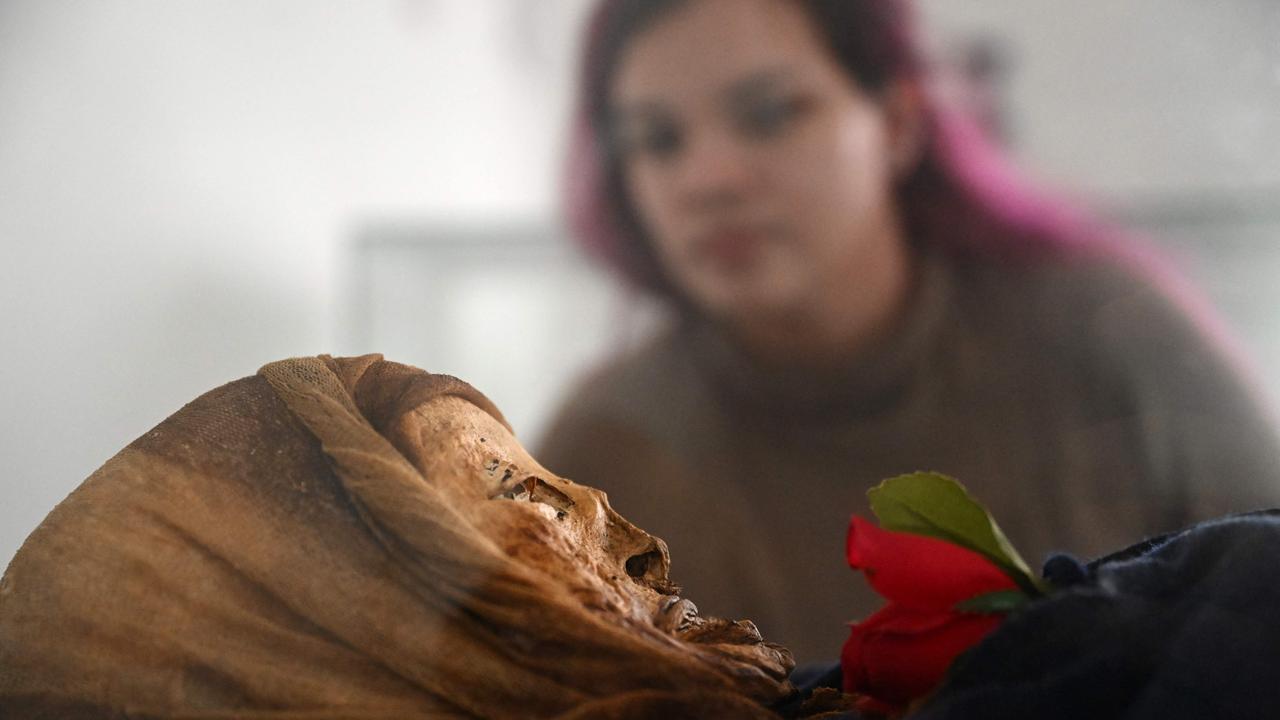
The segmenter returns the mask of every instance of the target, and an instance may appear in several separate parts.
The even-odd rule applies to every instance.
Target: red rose
[[[989,633],[1004,617],[1000,615],[957,612],[956,605],[974,597],[998,591],[1018,590],[1017,584],[986,557],[974,551],[932,537],[884,530],[855,515],[851,521],[847,541],[847,559],[853,568],[862,570],[871,586],[889,603],[864,621],[854,624],[841,654],[845,691],[866,696],[863,708],[893,714],[904,709],[913,700],[929,693],[942,679],[955,657]]]

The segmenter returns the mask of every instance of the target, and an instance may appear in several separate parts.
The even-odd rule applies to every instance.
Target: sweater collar
[[[705,320],[693,319],[687,324],[687,336],[696,361],[716,390],[735,406],[777,414],[834,418],[876,414],[900,402],[911,387],[913,375],[941,327],[953,299],[953,279],[945,261],[934,253],[927,253],[920,259],[916,281],[902,320],[891,333],[855,355],[840,367],[821,371],[781,367],[764,367],[750,359],[722,329]]]

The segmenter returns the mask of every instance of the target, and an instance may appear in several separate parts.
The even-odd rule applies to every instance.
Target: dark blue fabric
[[[1054,554],[1049,557],[1044,564],[1042,572],[1043,578],[1056,588],[1064,588],[1076,585],[1090,578],[1090,569],[1073,556],[1066,554]]]
[[[958,660],[943,687],[913,719],[942,720],[1024,718],[1123,718],[1127,719],[1280,718],[1280,513],[1270,511],[1205,523],[1178,534],[1148,541],[1088,565],[1085,577],[1061,560],[1056,568],[1076,582],[1010,617],[996,632]]]
[[[820,688],[829,688],[840,689],[842,684],[842,675],[839,663],[833,664],[811,664],[795,668],[789,679],[800,692],[772,708],[783,718],[800,717],[802,704],[808,700],[814,691]],[[858,716],[855,712],[823,716],[832,720],[857,720]]]

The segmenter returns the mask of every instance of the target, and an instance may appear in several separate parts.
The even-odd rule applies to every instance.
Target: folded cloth
[[[772,717],[738,690],[726,674],[687,653],[668,635],[638,633],[609,618],[608,607],[588,607],[564,582],[512,557],[457,503],[448,483],[462,483],[481,469],[457,467],[459,437],[483,425],[490,443],[523,454],[491,402],[457,379],[383,361],[379,356],[339,359],[324,356],[283,361],[201,396],[120,452],[63,501],[31,535],[0,580],[0,717],[416,718],[421,717],[642,717],[651,710],[670,716]],[[419,418],[421,408],[447,400],[482,412]]]
[[[1090,564],[1084,579],[1008,618],[996,632],[959,659],[940,691],[912,719],[929,720],[1024,718],[1052,719],[1108,718],[1177,720],[1280,717],[1280,512],[1266,511],[1204,523],[1175,535],[1145,542]]]

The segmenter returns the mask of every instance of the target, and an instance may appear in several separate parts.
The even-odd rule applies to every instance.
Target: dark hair
[[[1038,194],[1016,174],[973,121],[958,111],[945,108],[924,93],[923,107],[925,140],[917,167],[898,184],[896,198],[907,235],[915,245],[935,247],[952,254],[974,254],[1024,259],[1056,254],[1071,248],[1105,245],[1106,230],[1083,215]],[[635,285],[672,297],[679,295],[665,276],[625,191],[621,159],[610,141],[609,90],[625,47],[654,21],[689,0],[601,0],[591,18],[587,32],[576,121],[571,141],[566,192],[569,227],[583,247]],[[915,81],[923,87],[927,64],[922,60],[910,0],[791,0],[807,12],[841,66],[863,90],[875,95],[897,80]]]

